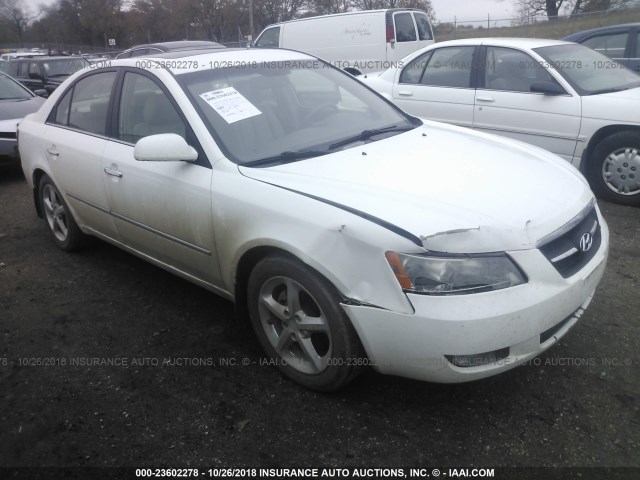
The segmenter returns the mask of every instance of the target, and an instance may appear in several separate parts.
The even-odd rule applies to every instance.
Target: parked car
[[[0,60],[9,61],[15,60],[21,58],[32,58],[46,56],[46,53],[38,51],[30,51],[28,52],[13,52],[5,53],[0,56]]]
[[[171,53],[140,59],[115,60],[109,67],[77,73],[51,95],[44,108],[24,120],[18,133],[23,169],[54,242],[65,251],[80,247],[86,235],[99,237],[235,302],[240,320],[247,317],[272,363],[291,379],[312,389],[332,390],[346,384],[367,364],[384,373],[440,382],[460,382],[483,378],[512,368],[550,347],[578,322],[604,272],[608,249],[608,228],[581,173],[553,154],[518,142],[409,116],[348,74],[305,54],[286,50],[224,49],[182,56]]]
[[[640,72],[640,23],[633,23],[596,28],[579,32],[566,36],[563,40],[579,43],[591,48],[608,57],[613,59],[631,69]]]
[[[33,91],[44,89],[50,94],[66,79],[71,75],[81,69],[89,66],[90,64],[84,57],[78,56],[61,56],[59,57],[46,57],[24,58],[15,59],[9,63],[8,73],[23,84]]]
[[[401,66],[363,79],[365,83],[391,100],[410,114],[472,128],[521,140],[546,149],[562,157],[584,172],[592,188],[601,198],[628,205],[640,205],[640,83],[640,76],[602,55],[584,46],[555,40],[493,38],[489,39],[469,39],[438,43],[406,57]]]
[[[289,48],[305,52],[322,58],[354,75],[388,68],[408,54],[434,42],[432,27],[425,12],[419,9],[391,9],[360,11],[298,19],[271,25],[265,28],[256,40],[254,46],[265,48]]]
[[[44,102],[44,99],[36,95],[16,81],[4,73],[0,72],[0,166],[15,165],[19,165],[19,157],[17,143],[16,132],[17,126],[25,115],[36,112]]]
[[[225,48],[224,45],[215,42],[207,41],[174,41],[172,42],[166,42],[138,45],[124,51],[116,56],[116,59],[146,56],[173,51],[207,50],[212,49]]]

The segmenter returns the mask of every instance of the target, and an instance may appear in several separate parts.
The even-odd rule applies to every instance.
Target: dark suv
[[[64,80],[77,71],[91,65],[85,58],[77,56],[69,56],[67,57],[48,57],[20,58],[8,62],[6,72],[33,91],[44,89],[49,94],[55,90]]]
[[[565,37],[562,39],[582,44],[599,52],[611,58],[633,70],[640,72],[640,23],[626,24],[603,27],[578,32]]]

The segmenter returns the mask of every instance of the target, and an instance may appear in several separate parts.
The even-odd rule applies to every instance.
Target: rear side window
[[[149,53],[149,49],[145,48],[141,49],[132,50],[128,56],[129,57],[138,57],[147,55]],[[158,52],[153,52],[156,53]]]
[[[18,68],[17,75],[22,78],[28,78],[28,72],[29,64],[26,62],[21,62],[19,63]]]
[[[69,115],[70,106],[73,89],[70,89],[59,102],[56,108],[54,122],[61,125],[68,125]]]
[[[465,47],[448,47],[435,50],[425,69],[420,83],[426,85],[447,87],[468,88],[471,86],[471,72],[474,49],[475,47]]]
[[[623,33],[619,33],[595,36],[585,40],[582,44],[611,58],[624,58],[626,46],[629,34],[627,31]]]
[[[414,13],[415,20],[418,32],[418,40],[432,40],[433,38],[430,24],[426,15],[421,13]]]
[[[77,82],[62,98],[56,107],[56,113],[54,119],[54,123],[102,136],[106,135],[108,107],[117,72],[103,72],[85,77]]]
[[[412,15],[408,13],[399,13],[394,15],[395,26],[396,34],[396,41],[401,42],[416,41],[417,37]]]
[[[400,83],[409,84],[419,84],[421,81],[423,73],[428,62],[433,52],[427,52],[410,62],[403,70],[400,76]]]
[[[275,47],[275,48],[279,47],[280,27],[273,27],[266,30],[257,40],[255,44],[256,47],[271,48]]]

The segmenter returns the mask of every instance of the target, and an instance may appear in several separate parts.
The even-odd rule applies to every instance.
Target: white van
[[[305,18],[274,24],[266,27],[256,40],[253,46],[267,48],[287,48],[302,51],[319,57],[355,75],[387,69],[409,54],[434,42],[432,29],[425,11],[414,9],[384,9],[378,10],[361,11]]]

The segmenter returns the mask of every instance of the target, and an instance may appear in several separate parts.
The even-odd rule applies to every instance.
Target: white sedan
[[[238,322],[248,318],[267,354],[286,376],[307,387],[327,391],[343,386],[368,364],[383,373],[441,382],[464,382],[503,372],[543,352],[574,326],[588,305],[603,274],[608,252],[608,230],[587,184],[578,171],[554,155],[529,145],[409,116],[347,74],[309,56],[285,50],[229,50],[169,53],[146,59],[127,59],[79,72],[57,89],[39,112],[25,118],[19,129],[19,145],[24,171],[55,244],[68,251],[81,246],[88,234],[107,241],[237,303]],[[511,181],[526,175],[528,182]]]
[[[594,192],[602,198],[627,205],[640,205],[640,76],[608,58],[584,46],[562,41],[533,39],[490,38],[460,40],[438,43],[405,57],[397,66],[377,75],[368,75],[361,80],[412,115],[464,126],[521,140],[551,151],[570,162],[585,174]]]

